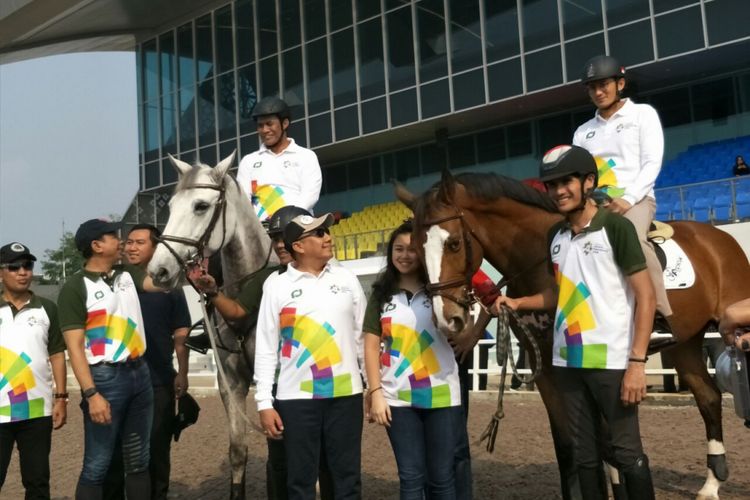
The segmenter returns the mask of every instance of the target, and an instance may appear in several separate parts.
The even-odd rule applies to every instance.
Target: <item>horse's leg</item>
[[[245,475],[248,451],[246,436],[246,423],[244,418],[246,414],[246,407],[245,402],[249,386],[249,378],[238,375],[242,372],[238,363],[244,363],[242,355],[229,353],[222,351],[224,355],[220,357],[226,374],[226,386],[219,380],[220,394],[228,417],[230,437],[229,456],[231,471],[231,480],[230,499],[235,500],[245,500]]]
[[[721,416],[722,408],[721,393],[708,373],[702,352],[703,334],[697,334],[684,343],[676,345],[673,349],[673,356],[678,373],[686,382],[693,394],[705,424],[708,444],[708,455],[707,460],[708,468],[706,481],[696,497],[700,500],[719,499],[718,493],[721,483],[728,478],[728,470],[723,442],[723,433]]]

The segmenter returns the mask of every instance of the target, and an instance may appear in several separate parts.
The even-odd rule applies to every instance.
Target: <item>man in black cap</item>
[[[76,499],[102,499],[102,487],[118,436],[121,440],[125,472],[125,487],[128,498],[149,498],[151,493],[149,474],[149,440],[153,410],[153,392],[148,368],[143,358],[146,348],[146,340],[137,290],[153,289],[152,282],[139,267],[115,265],[120,258],[119,224],[99,219],[92,219],[81,224],[75,235],[76,246],[85,259],[84,268],[72,276],[64,285],[58,297],[61,329],[65,337],[71,365],[82,391],[85,444],[83,466],[76,492]]]
[[[24,244],[13,242],[0,247],[0,278],[4,286],[0,298],[0,492],[4,483],[14,444],[18,447],[21,476],[27,498],[50,498],[49,480],[50,476],[49,459],[52,429],[59,429],[65,424],[68,398],[66,387],[65,345],[59,326],[57,308],[53,302],[36,295],[30,290],[36,258]],[[52,378],[57,392],[53,392]]]

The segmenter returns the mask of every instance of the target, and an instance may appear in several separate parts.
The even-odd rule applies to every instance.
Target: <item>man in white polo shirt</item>
[[[5,480],[14,445],[18,448],[21,477],[27,498],[50,498],[50,474],[49,459],[52,431],[65,425],[68,395],[66,389],[65,343],[60,331],[56,305],[50,301],[36,295],[30,290],[36,258],[24,244],[13,242],[0,247],[0,277],[3,287],[0,297],[0,494]],[[53,377],[56,390],[53,394]]]
[[[655,287],[657,309],[667,320],[672,314],[664,286],[662,269],[653,247],[647,239],[647,234],[654,217],[656,209],[654,186],[661,169],[664,146],[663,130],[656,110],[651,105],[634,103],[631,99],[621,97],[626,85],[625,70],[614,57],[597,55],[585,64],[582,81],[592,102],[597,108],[594,117],[580,126],[574,134],[573,144],[585,148],[594,156],[597,163],[600,190],[604,191],[613,199],[608,207],[610,211],[624,215],[635,227],[647,264],[649,274]]]
[[[332,242],[328,229],[334,220],[330,213],[318,218],[302,215],[295,217],[284,230],[285,247],[295,259],[284,271],[272,274],[264,283],[256,334],[255,375],[257,386],[256,398],[261,424],[269,438],[283,439],[286,448],[288,493],[290,500],[314,499],[321,446],[327,459],[336,498],[361,498],[360,462],[363,415],[361,370],[363,366],[362,323],[367,301],[356,276],[332,260]],[[275,380],[277,385],[275,411],[272,391]]]
[[[297,144],[287,133],[291,118],[288,106],[282,99],[274,96],[261,99],[254,108],[252,115],[256,122],[258,134],[262,144],[259,150],[246,156],[241,160],[237,175],[237,180],[241,188],[251,201],[261,222],[265,221],[283,206],[295,205],[311,212],[319,197],[322,183],[321,169],[317,157],[314,152]]]

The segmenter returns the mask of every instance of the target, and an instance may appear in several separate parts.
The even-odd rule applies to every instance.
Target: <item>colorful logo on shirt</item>
[[[412,372],[408,375],[411,390],[398,390],[398,399],[411,403],[413,407],[426,408],[435,408],[451,406],[450,390],[448,384],[432,386],[430,376],[440,372],[441,366],[432,347],[434,339],[425,329],[420,333],[404,325],[392,322],[392,317],[383,317],[381,321],[382,339],[386,347],[381,355],[381,364],[386,367],[396,366],[395,377],[398,378],[408,371]]]
[[[258,218],[262,220],[271,216],[278,210],[286,205],[283,197],[284,193],[283,188],[272,185],[262,185],[258,186],[254,180],[252,183],[252,201]]]
[[[607,368],[607,344],[583,344],[583,333],[593,329],[597,326],[587,300],[592,295],[585,283],[581,282],[576,285],[572,280],[562,274],[556,263],[554,267],[559,290],[557,313],[555,321],[555,331],[563,333],[566,345],[560,348],[559,356],[567,361],[567,367],[586,368]]]
[[[353,391],[351,373],[334,376],[332,367],[342,361],[340,350],[334,339],[335,330],[328,322],[321,324],[306,316],[297,316],[295,308],[283,308],[280,315],[280,322],[282,342],[281,349],[281,356],[285,358],[291,358],[293,349],[300,349],[296,363],[296,368],[300,368],[307,360],[311,359],[313,363],[310,367],[312,379],[301,382],[300,391],[311,393],[314,399],[320,399],[351,395]]]
[[[120,361],[126,356],[132,359],[137,358],[145,352],[145,346],[142,339],[137,330],[137,325],[131,319],[113,315],[108,315],[105,309],[89,311],[87,318],[85,335],[87,347],[93,356],[105,356],[106,345],[117,345],[116,349],[112,356],[112,361]]]
[[[10,417],[10,421],[24,420],[44,416],[44,398],[28,399],[28,391],[36,386],[31,367],[31,359],[24,351],[19,354],[0,346],[0,391],[7,392],[9,405],[0,406],[0,417]]]
[[[611,197],[614,198],[620,197],[624,194],[625,189],[618,187],[618,182],[615,170],[616,165],[613,159],[605,160],[598,156],[594,157],[597,166],[598,174],[598,187]]]

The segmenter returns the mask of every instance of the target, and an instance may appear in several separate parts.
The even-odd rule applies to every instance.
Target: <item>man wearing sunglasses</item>
[[[50,498],[49,480],[50,476],[49,459],[52,429],[60,429],[66,423],[66,406],[68,399],[66,388],[65,344],[59,326],[57,308],[53,302],[36,295],[30,290],[36,258],[24,244],[13,242],[0,247],[0,276],[3,286],[0,302],[0,380],[4,382],[0,387],[0,493],[4,483],[14,444],[18,447],[22,482],[28,498]]]
[[[333,222],[333,215],[327,214],[318,218],[307,215],[296,216],[285,228],[283,241],[286,249],[295,260],[282,272],[272,274],[264,283],[257,328],[255,360],[256,399],[261,425],[269,439],[282,439],[286,450],[288,499],[314,499],[319,457],[323,452],[332,476],[333,488],[337,498],[359,498],[361,494],[360,465],[363,415],[361,370],[363,363],[362,322],[367,301],[356,276],[334,261],[332,240],[328,229]]]

